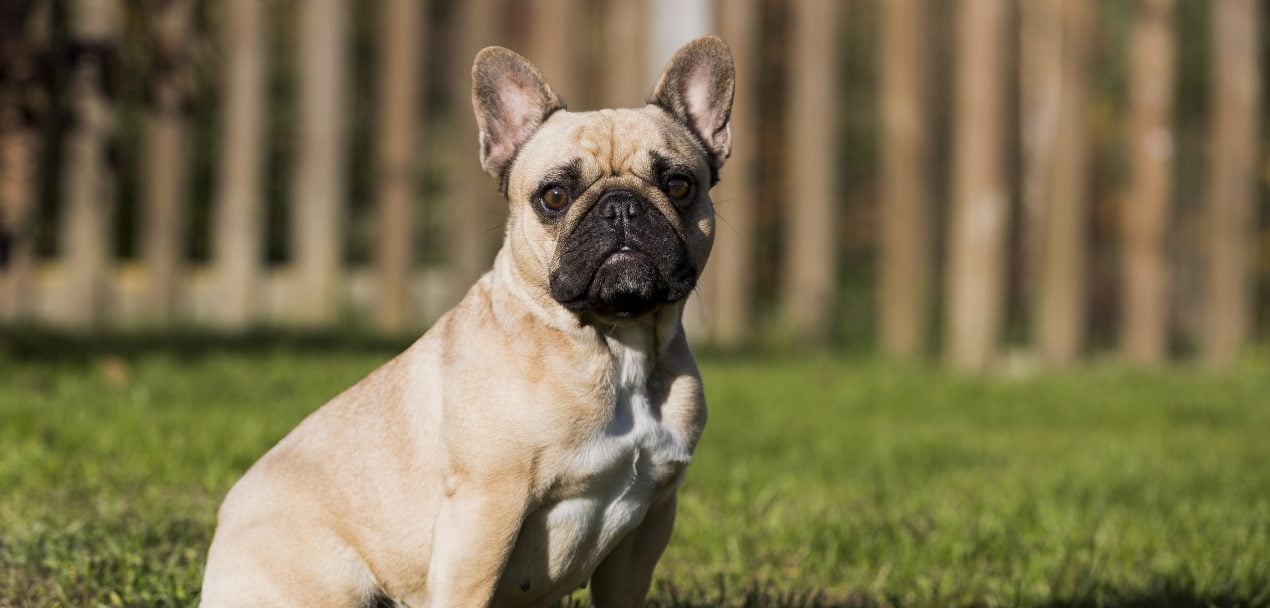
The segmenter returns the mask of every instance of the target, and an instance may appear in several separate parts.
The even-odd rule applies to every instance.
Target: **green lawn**
[[[984,380],[860,359],[809,356],[800,358],[705,358],[702,362],[711,409],[710,422],[681,494],[679,522],[653,595],[660,606],[1270,606],[1270,366],[1262,356],[1227,377],[1182,368],[1151,372],[1108,366],[1022,378]],[[219,499],[240,473],[305,414],[393,354],[400,344],[277,335],[239,340],[153,337],[82,340],[38,334],[0,334],[0,606],[190,605],[196,602],[203,558]]]

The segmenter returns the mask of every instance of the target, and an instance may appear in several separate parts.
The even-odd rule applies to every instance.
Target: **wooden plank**
[[[881,201],[882,233],[881,237],[879,323],[881,350],[888,355],[907,358],[916,357],[924,351],[929,328],[931,265],[931,238],[928,171],[930,133],[926,103],[927,8],[923,0],[893,0],[883,4],[880,99],[883,135],[883,167]]]
[[[106,89],[106,55],[116,42],[122,19],[122,6],[114,0],[81,0],[72,4],[72,35],[78,43],[91,50],[78,56],[70,72],[70,95],[74,117],[65,142],[65,169],[66,195],[60,244],[68,265],[68,317],[73,324],[83,326],[100,324],[107,318],[107,276],[112,263],[110,222],[113,214],[114,194],[106,153],[114,119],[114,108]]]
[[[479,162],[478,134],[471,99],[471,67],[476,54],[481,48],[499,43],[500,18],[505,12],[498,9],[496,0],[466,0],[458,5],[454,19],[455,51],[451,57],[449,89],[448,149],[452,155],[446,172],[447,210],[445,217],[448,256],[447,263],[454,271],[451,275],[453,283],[448,290],[450,301],[457,302],[476,280],[491,267],[494,255],[502,241],[507,210],[498,193],[496,180],[485,173]]]
[[[578,61],[578,55],[583,47],[578,35],[583,26],[580,2],[576,0],[540,0],[534,3],[529,12],[530,20],[527,45],[524,52],[527,59],[536,66],[559,97],[575,104],[570,108],[576,111],[584,108],[580,104],[583,94]]]
[[[1041,237],[1039,282],[1035,300],[1034,337],[1042,357],[1052,364],[1070,364],[1080,356],[1084,343],[1086,311],[1088,248],[1087,228],[1089,208],[1087,96],[1090,14],[1093,8],[1089,0],[1062,0],[1059,27],[1062,34],[1058,117],[1053,150],[1045,175],[1042,230],[1036,236]]]
[[[653,83],[647,81],[649,33],[650,18],[648,4],[641,1],[619,0],[606,0],[603,6],[605,10],[601,25],[603,32],[601,48],[604,58],[604,64],[598,75],[601,80],[599,107],[641,107],[652,90]]]
[[[956,104],[954,121],[952,218],[949,257],[946,348],[949,364],[962,371],[986,371],[995,361],[1002,324],[1005,274],[1004,259],[1009,207],[1003,172],[1004,61],[1007,6],[1005,0],[961,0],[957,19]]]
[[[1173,32],[1174,0],[1146,0],[1138,5],[1131,28],[1129,87],[1129,137],[1130,189],[1123,210],[1123,293],[1120,312],[1121,320],[1120,348],[1125,358],[1136,363],[1160,363],[1167,357],[1168,341],[1169,266],[1165,246],[1172,197],[1174,135],[1172,125],[1175,45]]]
[[[1251,330],[1254,280],[1252,261],[1255,248],[1256,213],[1254,204],[1258,197],[1260,115],[1260,4],[1258,0],[1223,0],[1211,3],[1210,33],[1212,74],[1210,100],[1211,155],[1209,159],[1207,193],[1208,215],[1207,329],[1204,350],[1206,363],[1213,368],[1229,368],[1236,360]]]
[[[720,0],[715,11],[716,29],[731,48],[737,75],[737,86],[731,118],[732,155],[721,172],[721,181],[711,193],[716,211],[714,248],[701,281],[701,297],[707,307],[706,328],[710,340],[721,347],[729,348],[741,346],[753,337],[753,299],[754,249],[755,165],[758,153],[757,81],[758,71],[757,39],[759,7],[755,0]]]
[[[838,252],[834,232],[837,220],[835,182],[837,173],[838,123],[837,108],[841,101],[837,94],[838,39],[837,3],[818,0],[799,0],[790,4],[792,10],[790,99],[788,103],[789,149],[791,156],[786,173],[786,244],[783,263],[785,281],[783,309],[791,330],[799,340],[825,343],[831,331]]]
[[[378,196],[375,254],[378,283],[376,326],[384,331],[399,331],[417,322],[417,312],[412,305],[408,288],[414,260],[414,207],[417,201],[416,183],[419,163],[416,151],[423,149],[419,117],[420,111],[424,40],[428,3],[415,0],[387,0],[381,10],[381,60],[377,150],[378,156],[377,178]]]
[[[149,311],[159,323],[172,320],[178,297],[178,279],[184,263],[186,189],[188,184],[187,118],[185,108],[188,102],[189,41],[196,4],[191,0],[181,0],[158,4],[151,26],[154,34],[157,71],[154,78],[154,98],[145,113],[145,165],[143,173],[143,254],[154,275],[148,299]]]
[[[224,5],[223,22],[219,32],[224,50],[224,111],[212,240],[212,248],[217,305],[210,321],[221,327],[241,329],[258,320],[264,237],[262,187],[264,140],[265,89],[268,66],[267,36],[270,15],[265,4],[255,0],[228,0]]]
[[[346,124],[348,9],[346,0],[309,0],[300,5],[299,68],[299,136],[297,164],[294,180],[291,223],[293,255],[305,296],[297,306],[297,319],[305,324],[326,325],[336,320],[340,307],[338,293],[343,257],[343,240],[341,232],[346,214],[347,161]]]

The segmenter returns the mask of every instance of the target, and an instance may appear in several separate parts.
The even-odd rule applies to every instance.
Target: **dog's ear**
[[[666,110],[687,126],[704,143],[717,169],[730,155],[731,147],[730,117],[735,86],[735,70],[730,50],[719,37],[707,36],[692,41],[681,48],[669,62],[653,91],[649,102]]]
[[[473,89],[472,101],[479,129],[480,160],[484,169],[493,176],[500,177],[507,169],[517,151],[553,112],[563,109],[564,105],[534,66],[517,53],[501,47],[488,47],[477,53],[472,70]]]

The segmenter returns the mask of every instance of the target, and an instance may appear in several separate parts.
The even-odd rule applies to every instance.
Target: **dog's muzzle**
[[[635,192],[623,189],[605,192],[559,246],[560,256],[550,279],[552,296],[574,312],[590,311],[604,317],[624,319],[642,316],[664,304],[684,299],[695,285],[696,272],[688,258],[686,246],[669,221],[655,206]]]

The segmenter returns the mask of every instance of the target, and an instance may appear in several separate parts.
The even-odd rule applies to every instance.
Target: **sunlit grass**
[[[747,358],[703,360],[711,420],[681,494],[677,532],[659,570],[654,603],[665,606],[1009,605],[1050,606],[1263,605],[1270,603],[1270,369],[1261,360],[1225,377],[1189,370],[1138,371],[1105,366],[1019,379],[972,380],[929,369],[831,357]],[[393,354],[398,344],[328,342],[262,337],[204,347],[196,340],[34,342],[19,336],[0,356],[0,606],[189,605],[196,602],[202,563],[219,499],[242,471],[304,415]]]

